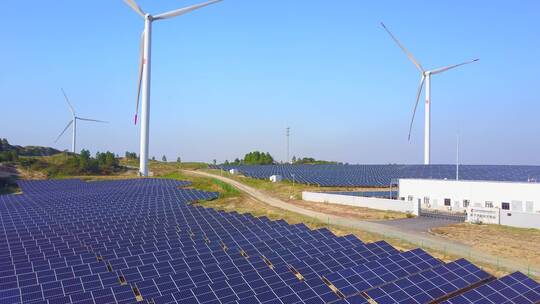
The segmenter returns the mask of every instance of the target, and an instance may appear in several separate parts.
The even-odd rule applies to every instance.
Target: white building
[[[281,182],[283,179],[281,175],[273,175],[269,177],[269,180],[274,183]]]
[[[415,201],[419,202],[422,208],[428,208],[449,211],[463,212],[468,208],[498,208],[502,211],[532,213],[540,213],[540,183],[506,182],[482,181],[467,181],[445,180],[419,179],[399,179],[399,197],[404,200],[409,201]]]

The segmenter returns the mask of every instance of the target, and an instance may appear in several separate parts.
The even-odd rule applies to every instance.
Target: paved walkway
[[[442,219],[423,216],[419,216],[414,218],[408,218],[391,220],[377,221],[386,226],[392,226],[398,229],[413,233],[429,234],[431,229],[433,228],[445,226],[452,224],[459,223],[454,220]]]
[[[530,267],[527,263],[523,263],[489,254],[466,245],[433,235],[408,231],[394,225],[387,225],[382,222],[375,222],[365,221],[327,214],[302,208],[269,195],[259,190],[246,185],[233,179],[223,176],[201,171],[190,171],[185,172],[197,175],[215,178],[231,185],[246,193],[261,202],[272,206],[315,218],[321,221],[340,226],[358,229],[379,234],[385,236],[402,239],[408,242],[419,245],[417,247],[426,247],[441,251],[445,253],[491,264],[496,267],[505,268],[511,271],[519,270],[521,272],[539,277],[540,275],[540,266]]]

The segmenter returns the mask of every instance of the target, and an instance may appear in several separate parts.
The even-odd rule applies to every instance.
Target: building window
[[[523,202],[521,201],[512,200],[511,203],[512,212],[513,211],[517,211],[522,212],[523,210]]]
[[[413,196],[409,195],[408,197],[408,201],[413,201]]]
[[[493,208],[493,202],[491,201],[486,201],[485,203],[485,207],[488,208]]]
[[[444,200],[444,205],[447,206],[451,206],[451,200],[452,199],[446,198]]]
[[[430,201],[430,198],[428,197],[424,197],[424,203],[425,205],[429,205]]]
[[[463,200],[463,207],[465,208],[469,207],[470,203],[470,200]]]
[[[506,202],[502,202],[501,207],[503,210],[510,210],[510,203]]]

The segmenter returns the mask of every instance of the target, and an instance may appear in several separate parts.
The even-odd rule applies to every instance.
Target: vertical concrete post
[[[415,216],[419,216],[420,214],[420,209],[421,207],[420,200],[413,200],[413,213]]]

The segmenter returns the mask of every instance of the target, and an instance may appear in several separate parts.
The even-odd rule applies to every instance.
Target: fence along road
[[[201,171],[183,170],[185,173],[214,178],[229,184],[246,193],[260,202],[279,208],[311,217],[330,224],[367,231],[389,237],[396,238],[415,244],[423,248],[429,248],[449,254],[455,255],[473,260],[490,264],[499,268],[503,268],[510,271],[520,271],[531,276],[540,277],[540,269],[539,265],[530,265],[527,261],[523,262],[516,261],[506,258],[491,255],[467,245],[455,242],[439,237],[432,235],[415,233],[404,231],[398,227],[386,225],[382,222],[372,222],[353,219],[305,209],[271,196],[263,192],[230,178],[223,176]]]

